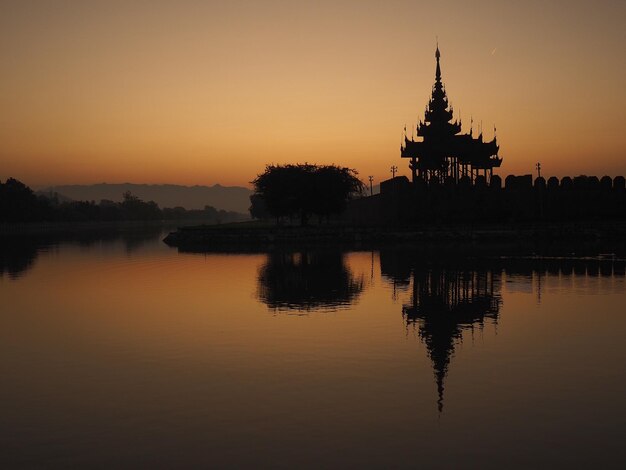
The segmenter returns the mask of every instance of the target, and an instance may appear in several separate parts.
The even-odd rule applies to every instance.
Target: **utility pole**
[[[535,164],[538,174],[539,179],[541,176],[541,166],[540,162],[537,162],[536,165]]]
[[[392,178],[395,178],[395,175],[398,169],[398,167],[394,165],[392,165],[390,170],[392,174]]]
[[[373,194],[373,184],[372,186],[373,180],[373,176],[369,176],[368,179],[369,179],[370,187],[370,196],[374,195]]]

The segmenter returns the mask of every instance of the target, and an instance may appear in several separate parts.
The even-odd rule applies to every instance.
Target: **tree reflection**
[[[8,275],[10,279],[18,279],[34,266],[36,260],[40,253],[45,252],[51,248],[63,244],[78,245],[86,247],[99,243],[110,243],[123,242],[126,253],[130,254],[148,242],[158,239],[161,235],[163,230],[160,225],[141,227],[130,227],[125,229],[121,227],[100,228],[96,227],[86,229],[82,231],[61,231],[57,232],[19,235],[8,235],[0,237],[0,276]]]
[[[12,279],[17,279],[26,271],[32,267],[38,254],[38,245],[20,242],[16,242],[6,246],[4,243],[0,243],[0,276],[8,275]]]
[[[329,252],[277,252],[268,254],[267,262],[260,268],[258,275],[258,288],[257,295],[259,299],[273,309],[286,310],[306,311],[324,309],[332,310],[352,304],[363,290],[364,281],[362,277],[355,277],[346,264],[342,253],[331,251]]]

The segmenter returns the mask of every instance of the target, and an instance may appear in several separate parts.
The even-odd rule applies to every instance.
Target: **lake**
[[[142,232],[28,238],[6,242],[0,254],[0,336],[1,410],[0,468],[622,468],[626,462],[624,443],[626,380],[626,286],[624,253],[582,253],[481,255],[444,245],[412,250],[387,248],[373,251],[303,250],[299,252],[241,253],[185,253],[161,243],[164,233],[157,228]]]

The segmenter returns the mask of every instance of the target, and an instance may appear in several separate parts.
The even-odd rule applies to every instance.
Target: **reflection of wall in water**
[[[591,257],[536,257],[514,258],[501,260],[505,275],[504,289],[506,293],[525,294],[531,294],[535,296],[538,303],[541,303],[542,294],[551,290],[568,289],[575,289],[579,286],[589,287],[589,282],[593,282],[596,288],[610,293],[611,289],[620,289],[620,284],[614,285],[614,280],[624,278],[626,265],[624,259],[613,255],[603,255]]]
[[[315,309],[334,309],[352,304],[358,297],[363,289],[364,281],[362,277],[356,277],[348,267],[341,252],[327,251],[320,252],[276,252],[268,254],[267,262],[259,269],[257,297],[271,308],[282,310],[309,311]]]

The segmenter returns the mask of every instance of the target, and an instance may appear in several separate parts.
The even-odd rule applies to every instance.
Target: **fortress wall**
[[[505,178],[503,185],[501,177],[494,176],[488,185],[484,178],[479,178],[473,183],[467,178],[462,178],[457,185],[450,181],[443,183],[427,183],[421,180],[416,184],[412,184],[403,176],[381,183],[381,195],[369,197],[350,202],[348,213],[349,219],[357,223],[463,222],[552,221],[597,220],[626,220],[626,180],[621,176],[614,178],[589,176],[565,177],[561,179],[554,177],[533,179],[532,175],[510,175]]]

